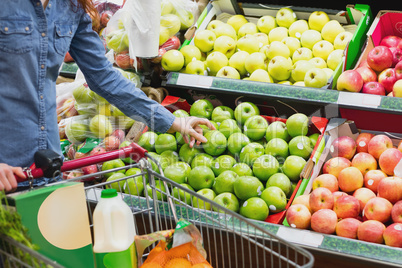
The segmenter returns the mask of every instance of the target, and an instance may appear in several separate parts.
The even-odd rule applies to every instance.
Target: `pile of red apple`
[[[330,149],[331,158],[326,161],[323,167],[323,173],[314,179],[312,186],[312,192],[308,195],[297,196],[285,215],[290,226],[306,230],[310,228],[314,231],[326,234],[335,234],[339,236],[354,239],[396,247],[402,247],[402,178],[395,176],[394,170],[402,158],[402,142],[395,148],[392,141],[388,136],[382,134],[374,135],[370,133],[361,133],[355,140],[348,136],[340,136],[332,142]]]
[[[394,97],[402,97],[402,38],[395,36],[386,36],[381,40],[380,44],[369,51],[366,60],[362,61],[358,68],[344,72],[339,77],[337,83],[337,90],[345,90],[353,92],[360,92],[369,94],[393,96]]]

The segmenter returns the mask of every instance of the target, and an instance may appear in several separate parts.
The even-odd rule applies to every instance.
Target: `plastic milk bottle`
[[[101,198],[94,210],[93,218],[94,238],[94,245],[93,250],[95,254],[96,267],[116,268],[137,267],[137,263],[136,252],[134,243],[135,229],[133,215],[131,210],[127,204],[118,195],[116,189],[106,189],[101,191]]]

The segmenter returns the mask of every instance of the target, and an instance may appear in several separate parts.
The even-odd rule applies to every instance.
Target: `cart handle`
[[[104,162],[120,158],[125,158],[129,157],[137,163],[141,158],[145,158],[146,150],[134,142],[126,146],[119,149],[104,153],[63,162],[63,164],[61,167],[60,172],[63,172],[81,168],[87,166]],[[44,176],[44,171],[40,168],[35,167],[35,165],[32,165],[31,168],[25,168],[24,171],[26,178],[22,178],[16,175],[17,182],[21,182],[26,181],[32,179],[40,178]]]

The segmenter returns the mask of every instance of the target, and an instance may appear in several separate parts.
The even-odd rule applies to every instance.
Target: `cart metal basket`
[[[139,173],[119,179],[85,186],[89,217],[92,226],[92,213],[99,199],[102,189],[113,187],[119,191],[121,197],[132,209],[137,235],[142,235],[164,230],[175,229],[178,219],[184,219],[195,225],[199,230],[203,239],[203,245],[207,254],[207,261],[214,267],[312,267],[315,259],[309,252],[298,246],[294,245],[271,233],[264,227],[265,223],[248,219],[189,189],[165,177],[160,164],[145,151],[133,143],[133,144],[124,148],[98,156],[93,156],[65,162],[61,170],[70,170],[96,163],[100,163],[117,157],[124,158],[129,156],[137,162],[121,168],[112,169],[94,174],[85,175],[72,180],[86,181],[93,176],[135,167],[141,169]],[[143,254],[143,260],[145,260],[152,246]],[[152,160],[157,167],[158,172],[153,171]],[[137,193],[133,193],[131,189],[143,189]],[[2,255],[7,259],[11,253]],[[40,175],[41,171],[36,171],[29,174],[37,173]],[[126,187],[129,183],[135,187]],[[15,266],[19,267],[32,267],[30,266]],[[53,262],[47,262],[51,266]]]

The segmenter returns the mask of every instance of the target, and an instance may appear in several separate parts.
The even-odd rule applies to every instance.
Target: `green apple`
[[[309,136],[311,142],[312,148],[314,148],[316,144],[320,134],[319,133],[315,133]]]
[[[89,128],[90,130],[94,136],[100,138],[104,138],[112,133],[113,129],[112,125],[108,117],[103,115],[95,115],[90,121]]]
[[[278,187],[274,186],[270,186],[263,191],[261,195],[261,198],[265,201],[268,206],[270,212],[273,213],[277,213],[284,210],[287,204],[286,194]]]
[[[271,155],[276,158],[279,162],[281,165],[289,155],[289,152],[288,143],[284,140],[280,138],[272,138],[274,139],[269,140],[265,147],[265,154]]]
[[[246,200],[252,197],[259,197],[264,189],[264,186],[262,182],[257,178],[253,176],[239,176],[235,182],[234,185],[234,192],[237,197],[242,200]]]
[[[303,32],[304,32],[310,29],[306,20],[297,20],[290,25],[289,30],[289,35],[290,37],[294,37],[298,39],[300,39]]]
[[[300,60],[307,60],[307,61],[313,58],[313,55],[311,49],[304,47],[302,47],[296,50],[295,50],[292,56],[292,62],[295,63]]]
[[[255,115],[260,115],[260,113],[259,109],[254,103],[248,102],[243,102],[238,105],[237,106],[234,111],[234,116],[236,120],[239,124],[244,125],[247,119]]]
[[[188,112],[182,109],[179,109],[175,110],[172,114],[177,117],[188,117],[190,116]]]
[[[184,58],[184,66],[186,66],[192,61],[201,59],[201,52],[199,48],[194,45],[187,45],[183,47],[180,50]]]
[[[308,159],[313,149],[310,138],[306,136],[297,136],[293,138],[292,138],[289,143],[289,151],[291,155],[295,155],[305,158],[303,159]]]
[[[242,148],[242,149],[239,156],[240,162],[245,163],[251,166],[252,166],[254,162],[256,159],[264,154],[264,146],[259,143],[255,142],[251,142]]]
[[[258,38],[256,36],[252,35],[246,35],[238,39],[237,44],[237,46],[238,50],[243,51],[245,51],[251,54],[260,50]]]
[[[199,99],[192,104],[190,110],[190,115],[193,116],[210,119],[214,108],[212,104],[209,100],[205,99]]]
[[[144,187],[145,189],[144,182],[142,176],[134,176],[136,177],[128,178],[124,187],[124,192],[127,194],[142,196],[143,195]],[[126,171],[125,176],[130,177],[128,176],[133,176],[141,173],[141,170],[138,168],[131,168]],[[146,176],[145,174],[146,178],[145,182],[148,183],[147,174]]]
[[[233,79],[240,79],[240,75],[238,71],[234,68],[229,66],[224,66],[217,72],[216,77],[228,78]]]
[[[314,57],[308,61],[311,62],[313,64],[315,68],[323,69],[327,67],[326,61],[323,59],[319,57]]]
[[[236,132],[232,134],[231,134],[228,139],[228,145],[227,145],[229,152],[233,154],[234,155],[238,155],[244,146],[245,146],[251,142],[249,138],[244,134],[240,132]]]
[[[266,70],[267,68],[268,63],[268,59],[266,55],[264,53],[260,52],[254,52],[247,57],[245,61],[245,68],[248,73],[252,74],[255,70],[260,69]]]
[[[312,49],[315,43],[322,40],[322,37],[320,32],[319,31],[310,29],[302,33],[302,34],[300,39],[302,47],[306,47],[307,48]]]
[[[276,21],[279,26],[288,28],[290,27],[292,23],[294,23],[297,19],[296,13],[291,9],[286,7],[279,9],[277,13],[276,14]]]
[[[220,25],[224,23],[223,21],[217,20],[213,20],[209,22],[206,28],[206,29],[211,31],[214,32],[216,28]]]
[[[163,153],[163,152],[168,150],[177,151],[177,144],[175,136],[171,134],[165,133],[158,135],[158,136],[155,142],[155,151],[159,154]]]
[[[309,28],[321,32],[322,29],[326,23],[330,21],[330,20],[326,12],[322,11],[315,11],[311,13],[308,19]]]
[[[325,71],[319,68],[311,68],[305,75],[305,77],[304,82],[307,87],[320,88],[325,87],[328,81],[327,75]]]
[[[256,116],[249,117],[245,122],[243,128],[244,128],[244,132],[243,133],[252,140],[255,141],[262,139],[265,135],[268,127],[268,123],[266,119],[260,115],[254,115]]]
[[[125,50],[127,50],[128,46],[128,38],[127,31],[124,29],[120,29],[116,30],[113,30],[109,33],[107,34],[106,39],[106,44],[109,49],[113,49],[116,53],[119,53]]]
[[[335,70],[342,61],[344,53],[344,50],[339,49],[335,49],[328,55],[327,60],[327,65],[331,70]]]
[[[205,63],[199,60],[196,60],[189,62],[185,68],[185,73],[190,74],[203,75],[207,75],[207,73]]]
[[[265,15],[265,16],[260,17],[257,22],[257,27],[260,32],[268,34],[273,29],[277,27],[277,25],[276,21],[274,17],[269,15]]]
[[[234,117],[234,110],[227,106],[218,106],[214,108],[212,112],[211,119],[213,121],[218,122],[220,123],[226,119],[233,119]]]
[[[306,163],[306,160],[299,156],[291,155],[286,158],[286,159],[282,167],[283,172],[291,181],[295,182],[299,180],[300,179],[300,175]]]
[[[272,78],[266,70],[261,69],[257,69],[252,73],[248,79],[248,80],[262,82],[272,83],[274,82]]]
[[[194,38],[194,45],[199,48],[201,52],[208,52],[212,50],[213,50],[215,39],[216,41],[216,36],[214,32],[210,30],[202,30],[197,32]]]
[[[344,31],[338,34],[335,39],[333,44],[335,49],[339,49],[344,50],[349,42],[350,42],[353,37],[353,33]]]
[[[189,192],[182,190],[177,187],[175,187],[172,192],[173,196],[179,200],[179,201],[178,201],[173,201],[177,204],[180,204],[180,201],[183,202],[187,204],[187,205],[191,205],[192,196]],[[194,191],[194,189],[189,185],[185,183],[180,184],[180,185],[189,190]]]
[[[228,65],[228,59],[225,54],[222,53],[218,51],[213,51],[207,56],[206,61],[207,70],[209,75],[214,76],[216,75],[221,68]]]
[[[289,141],[290,139],[290,137],[287,128],[286,130],[286,125],[284,122],[278,121],[277,121],[270,123],[265,134],[265,138],[269,141],[275,138],[279,138],[285,141]]]
[[[322,41],[319,41],[315,44],[314,45],[312,49],[313,55],[315,57],[319,57],[323,59],[323,60],[327,60],[328,57],[334,49],[333,44],[328,41],[324,40],[320,40]]]
[[[190,144],[185,144],[180,148],[179,153],[180,159],[185,162],[189,164],[190,164],[195,156],[204,152],[203,151],[201,148],[198,148],[195,146],[191,148],[189,145]]]
[[[186,183],[189,175],[186,171],[182,165],[177,165],[176,163],[166,167],[164,171],[164,176],[169,179],[179,184]]]
[[[219,126],[218,129],[227,139],[234,133],[242,132],[241,131],[241,130],[237,123],[234,119],[226,119],[222,121]]]
[[[258,31],[256,23],[248,22],[241,26],[237,32],[237,37],[240,38],[244,36],[249,34],[252,35],[257,33]]]
[[[180,70],[184,67],[184,58],[183,54],[179,51],[175,49],[172,49],[163,54],[161,61],[161,64],[164,70],[176,72]]]
[[[84,121],[76,120],[72,120],[66,125],[65,130],[65,132],[68,140],[73,143],[76,144],[83,142],[87,137],[90,131],[88,126]]]
[[[181,133],[180,132],[176,132],[175,135],[176,141],[179,146],[180,148],[180,146],[185,144],[185,141]]]
[[[267,218],[269,214],[269,210],[267,205],[265,201],[262,199],[258,197],[252,197],[245,201],[241,206],[239,212],[241,215],[247,218],[257,220],[263,221]]]
[[[226,150],[227,146],[227,140],[225,136],[220,131],[216,130],[211,130],[204,135],[207,140],[207,142],[203,144],[203,148],[206,153],[213,156],[217,156],[220,155]]]
[[[200,126],[202,130],[204,135],[208,132],[212,130],[205,125],[200,125]],[[219,127],[217,123],[211,120],[210,121],[210,122],[213,126],[214,124],[215,129],[218,129]]]
[[[201,189],[207,188],[211,188],[214,183],[215,179],[215,177],[214,173],[211,168],[204,166],[196,166],[191,170],[187,180],[189,185],[191,186],[197,191]]]
[[[127,169],[125,173],[125,174],[127,177],[136,175],[142,173],[141,169],[139,168],[138,168],[132,167],[134,168]],[[148,175],[145,171],[145,180],[147,184],[149,182]],[[142,176],[138,176],[136,177],[140,177],[142,182]]]
[[[177,15],[173,14],[167,14],[160,17],[160,25],[167,28],[169,30],[170,36],[172,36],[176,34],[176,33],[180,31],[181,23],[180,19]]]
[[[160,164],[161,160],[162,159],[160,155],[155,152],[148,152],[149,156],[153,158],[156,162]],[[148,158],[148,162],[152,163],[151,164],[152,170],[155,172],[160,174],[160,171],[158,166],[153,160],[149,159]]]
[[[214,159],[211,155],[204,153],[199,153],[201,154],[197,154],[193,159],[191,163],[191,168],[193,169],[198,166],[205,166],[211,168],[212,168],[212,163]]]
[[[232,156],[228,155],[222,155],[213,160],[211,167],[216,177],[220,175],[223,172],[227,170],[231,170],[231,169],[236,162],[236,161]]]
[[[231,37],[224,35],[217,37],[214,44],[214,49],[212,50],[217,51],[222,53],[228,58],[230,58],[236,51],[236,41]]]
[[[296,50],[301,48],[300,40],[294,37],[285,37],[281,42],[286,45],[289,49],[290,51],[290,55],[288,56],[292,56]]]
[[[153,188],[155,189],[156,195],[157,200],[165,201],[167,199],[167,195],[165,186],[163,182],[159,180],[155,180],[155,186],[153,187],[151,187],[149,183],[146,186],[147,191],[148,195],[151,199],[154,197],[153,194]]]
[[[215,178],[215,181],[212,187],[212,188],[216,194],[220,194],[226,192],[234,193],[234,184],[235,182],[239,176],[238,174],[231,170],[224,170],[220,175]]]
[[[169,166],[179,161],[180,160],[179,157],[178,153],[175,151],[169,150],[165,150],[167,151],[163,151],[160,155],[161,159],[161,164],[164,171],[168,165]]]
[[[274,174],[278,172],[279,172],[279,164],[275,157],[271,155],[265,154],[256,159],[253,165],[253,173],[255,177],[262,181],[266,181]]]
[[[239,14],[235,15],[234,15],[230,17],[229,17],[226,23],[230,25],[234,28],[237,33],[238,31],[244,24],[248,23],[248,21],[243,15]]]
[[[245,62],[247,58],[250,54],[248,52],[244,51],[237,51],[230,57],[229,62],[229,66],[230,66],[236,69],[239,73],[242,76],[246,75],[247,72],[245,68]]]
[[[295,81],[304,81],[306,73],[311,69],[315,67],[312,63],[306,60],[300,60],[296,62],[295,62],[293,67],[294,67],[291,73],[291,78]]]
[[[259,33],[255,33],[254,36],[257,37],[258,41],[259,41],[259,45],[260,49],[264,46],[269,44],[268,34],[267,36],[267,34],[258,32]]]
[[[273,186],[279,187],[285,194],[287,197],[291,193],[292,187],[292,183],[288,177],[285,174],[281,173],[276,173],[271,176],[266,183],[266,188]]]
[[[155,132],[151,131],[147,131],[141,135],[137,143],[149,152],[154,152],[155,150],[155,144],[158,137],[158,136]]]
[[[120,159],[113,159],[115,160],[110,160],[103,163],[102,166],[101,170],[104,171],[117,168],[121,168],[125,166],[125,163]],[[108,178],[114,174],[115,173],[121,173],[123,174],[127,171],[123,169],[121,169],[117,171],[109,172],[102,175],[107,178]]]
[[[136,162],[130,157],[127,157],[122,159],[123,161],[124,162],[128,164],[132,164]],[[123,141],[119,146],[119,149],[123,147],[129,146],[131,143],[130,141],[126,140],[127,141]]]
[[[193,207],[198,208],[204,210],[211,210],[211,202],[204,201],[196,196],[193,196],[192,201]],[[201,189],[196,193],[198,194],[209,200],[213,201],[216,196],[215,192],[211,189],[205,188],[206,189]]]
[[[119,192],[124,192],[124,186],[126,182],[126,181],[124,178],[127,176],[123,173],[117,172],[118,173],[114,173],[107,178],[106,182],[111,183],[106,186],[106,187],[115,189]],[[115,182],[111,182],[119,179],[124,179],[119,181]]]
[[[333,44],[336,37],[339,33],[344,32],[345,32],[345,30],[339,22],[340,21],[334,20],[330,20],[330,21],[326,23],[323,27],[321,31],[322,38],[327,41],[328,41]]]
[[[237,198],[234,194],[229,192],[226,192],[224,193],[219,194],[212,200],[216,203],[232,211],[237,212],[239,211],[239,202]],[[212,207],[214,211],[221,212],[218,208],[213,206],[214,207]]]
[[[308,131],[308,127],[309,121],[308,117],[304,114],[300,113],[295,113],[288,118],[286,122],[286,126],[289,134],[292,137],[300,136],[304,136],[307,135]]]
[[[230,25],[226,23],[224,23],[219,25],[218,25],[214,32],[217,38],[221,36],[228,36],[234,39],[235,40],[237,40],[237,34],[235,29]]]
[[[275,41],[279,41],[280,42],[285,38],[289,36],[288,33],[288,29],[285,27],[276,27],[270,31],[268,35],[269,41],[271,43]]]
[[[237,163],[232,167],[231,171],[235,172],[238,176],[252,176],[254,175],[252,170],[250,166],[245,163]]]
[[[86,83],[77,87],[73,90],[72,94],[76,102],[81,104],[82,103],[92,103],[93,101],[94,96],[94,92],[90,89]]]
[[[268,72],[273,79],[280,81],[287,80],[290,78],[291,72],[293,68],[292,63],[289,59],[282,56],[274,56],[276,57],[272,58],[268,65]]]
[[[182,31],[187,29],[191,27],[194,23],[194,16],[192,12],[193,11],[182,9],[177,9],[172,13],[179,17],[181,23],[180,28]]]

